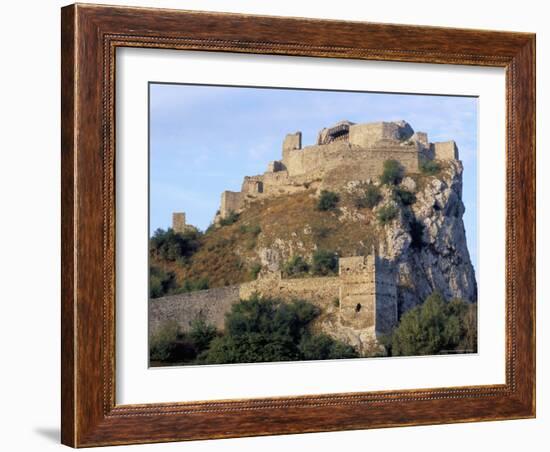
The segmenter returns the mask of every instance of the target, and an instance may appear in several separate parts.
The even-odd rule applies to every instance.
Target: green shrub
[[[436,162],[432,160],[425,160],[421,162],[420,168],[421,172],[426,175],[433,175],[437,174],[440,170],[441,169],[440,165]]]
[[[394,331],[391,342],[391,351],[394,356],[430,355],[443,353],[464,352],[475,352],[477,348],[477,331],[476,306],[460,300],[454,300],[448,304],[439,292],[434,292],[427,298],[423,304],[412,309],[403,315],[398,326]]]
[[[261,264],[259,263],[255,263],[251,265],[250,273],[253,279],[257,279],[258,276],[262,268]]]
[[[164,230],[159,228],[154,233],[150,240],[149,248],[151,253],[155,254],[159,257],[166,260],[175,261],[182,258],[189,258],[200,246],[199,240],[201,233],[197,230],[190,230],[183,233],[177,233],[171,228]]]
[[[318,201],[317,208],[318,210],[325,211],[334,210],[336,207],[340,199],[339,195],[337,193],[325,190],[322,190]]]
[[[251,234],[255,236],[259,235],[261,232],[261,228],[259,224],[254,224],[252,225],[241,225],[240,228],[241,233],[246,234]]]
[[[283,269],[283,273],[287,276],[291,277],[301,275],[309,271],[309,264],[304,260],[302,256],[294,255],[284,264]]]
[[[362,195],[356,197],[354,200],[355,207],[359,209],[362,208],[367,208],[371,209],[375,207],[379,203],[382,198],[380,190],[378,187],[372,184],[369,184]]]
[[[208,278],[204,277],[195,280],[191,279],[186,279],[181,287],[174,292],[176,293],[185,293],[203,290],[209,289],[209,282]]]
[[[390,185],[395,185],[399,183],[403,175],[403,170],[401,165],[398,161],[394,160],[386,160],[383,164],[383,171],[380,179],[383,184]]]
[[[177,289],[177,285],[176,276],[174,272],[167,272],[157,267],[151,265],[149,272],[149,298],[156,298],[164,296],[171,293]]]
[[[211,342],[217,336],[217,332],[215,327],[207,323],[201,315],[192,322],[189,334],[189,336],[195,349],[197,355],[201,353],[208,349]]]
[[[302,360],[317,360],[334,359],[355,358],[359,356],[356,350],[351,346],[340,341],[334,339],[325,334],[321,334],[313,335],[307,334],[302,337],[299,346],[299,350]]]
[[[239,214],[234,211],[230,211],[228,215],[226,217],[222,218],[221,218],[219,222],[220,226],[228,226],[234,224],[239,218]]]
[[[312,270],[313,274],[323,276],[333,274],[337,272],[338,268],[338,258],[335,252],[324,250],[316,250],[313,255],[312,264]]]
[[[393,191],[393,198],[396,202],[400,202],[402,204],[406,206],[411,205],[415,202],[416,202],[416,198],[415,194],[407,190],[402,188],[396,187]]]
[[[160,328],[156,333],[151,335],[149,339],[149,355],[151,360],[158,361],[168,361],[172,356],[176,347],[176,342],[178,335],[178,327],[176,321],[169,321]]]
[[[383,225],[387,224],[394,219],[397,215],[399,210],[395,205],[391,204],[387,204],[379,209],[377,213],[377,217],[379,222]]]
[[[203,356],[204,363],[229,363],[264,362],[289,361],[304,359],[331,359],[343,357],[356,357],[357,354],[353,348],[324,336],[320,337],[312,335],[308,330],[309,323],[319,314],[318,308],[302,300],[286,303],[276,299],[254,296],[249,300],[234,304],[226,317],[224,334],[211,340],[208,351]]]

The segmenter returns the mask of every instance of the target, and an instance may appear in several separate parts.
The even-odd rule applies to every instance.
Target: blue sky
[[[466,209],[464,217],[468,246],[473,263],[477,269],[477,98],[464,97],[355,92],[207,86],[151,83],[150,88],[150,230],[170,227],[172,211],[186,211],[187,222],[204,230],[210,224],[219,205],[221,193],[225,190],[239,191],[244,175],[263,174],[269,161],[280,159],[283,138],[288,132],[302,131],[302,146],[314,144],[319,130],[343,119],[355,122],[387,121],[403,119],[410,123],[414,130],[427,132],[430,142],[455,139],[464,166],[463,183],[463,199]]]

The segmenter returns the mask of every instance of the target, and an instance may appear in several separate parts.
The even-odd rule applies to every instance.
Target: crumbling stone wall
[[[437,160],[458,160],[458,150],[455,141],[451,141],[431,143],[430,149],[433,153],[433,158]]]
[[[172,321],[177,322],[180,332],[188,332],[192,322],[197,318],[201,317],[209,323],[213,324],[217,329],[222,330],[224,326],[225,314],[230,311],[232,304],[239,302],[239,285],[205,290],[153,299],[149,300],[149,334],[154,334],[166,324]]]
[[[390,266],[373,254],[367,257],[355,257],[341,258],[339,262],[339,275],[331,277],[315,277],[284,279],[279,272],[268,273],[254,281],[235,286],[194,292],[187,294],[171,296],[151,300],[149,314],[150,330],[153,334],[168,321],[176,321],[181,332],[188,331],[192,321],[200,317],[223,331],[225,314],[230,311],[232,305],[240,300],[247,300],[256,294],[266,297],[278,298],[288,302],[299,299],[303,299],[317,306],[321,312],[312,325],[314,331],[323,332],[351,344],[364,354],[380,350],[379,336],[389,332],[397,324],[397,299],[395,277]]]
[[[184,212],[174,212],[172,215],[172,229],[177,233],[181,233],[185,231],[186,225],[186,216]]]
[[[282,150],[283,164],[287,165],[286,164],[286,157],[290,151],[297,150],[301,149],[302,145],[302,133],[298,131],[299,132],[287,134],[283,142]]]
[[[186,222],[186,214],[183,212],[173,212],[172,217],[172,229],[177,233],[184,233],[198,230],[192,225],[188,225]]]
[[[445,160],[458,159],[458,151],[453,141],[442,143],[430,143],[425,132],[415,132],[406,121],[383,122],[356,124],[346,121],[341,121],[332,127],[322,129],[319,134],[316,145],[303,147],[301,132],[287,134],[283,142],[282,160],[270,162],[266,172],[261,175],[244,177],[241,193],[224,191],[219,215],[215,221],[226,216],[232,211],[240,211],[245,208],[245,204],[261,198],[295,193],[312,187],[317,188],[337,189],[350,180],[373,180],[382,173],[384,160],[398,160],[407,173],[417,173],[420,169],[420,162],[432,159]]]
[[[393,141],[403,141],[408,139],[412,136],[414,132],[410,125],[404,121],[399,121],[395,122],[381,122],[358,124],[350,126],[349,131],[349,140],[350,144],[363,147],[375,147],[381,142],[388,140]]]
[[[297,299],[304,299],[323,309],[333,302],[338,298],[340,281],[338,277],[297,278],[287,279],[281,278],[280,272],[274,272],[250,282],[240,285],[240,299],[248,299],[255,293],[264,296],[279,298],[287,301],[291,301]]]
[[[244,194],[241,192],[223,191],[221,198],[220,215],[223,219],[233,211],[237,212],[243,207],[244,203]]]

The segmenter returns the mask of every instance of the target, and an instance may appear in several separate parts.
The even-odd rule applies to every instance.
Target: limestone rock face
[[[409,215],[401,215],[390,224],[385,226],[385,239],[381,244],[379,252],[398,268],[397,276],[398,308],[400,314],[421,303],[433,291],[437,289],[448,299],[459,298],[473,302],[477,301],[477,286],[473,267],[470,259],[462,217],[465,209],[462,200],[462,163],[456,160],[450,162],[438,177],[430,179],[425,187],[419,189],[416,194],[416,202],[412,205]]]

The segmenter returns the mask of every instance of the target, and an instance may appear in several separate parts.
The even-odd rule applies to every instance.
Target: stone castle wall
[[[323,332],[353,345],[363,354],[379,347],[378,337],[390,331],[397,322],[397,299],[395,281],[395,275],[383,263],[379,258],[373,256],[340,258],[339,276],[283,279],[279,273],[271,273],[252,281],[237,286],[225,287],[160,298],[151,300],[149,313],[150,333],[154,334],[165,324],[170,321],[176,321],[181,332],[189,331],[192,322],[199,317],[216,326],[218,330],[223,331],[225,316],[235,302],[249,299],[255,294],[266,297],[278,298],[288,302],[299,299],[306,300],[320,308],[320,314],[313,324],[314,330]]]
[[[260,295],[278,298],[288,301],[299,299],[304,299],[308,301],[322,309],[325,309],[339,297],[340,278],[336,277],[299,278],[285,279],[281,278],[280,273],[273,273],[250,282],[244,283],[240,286],[240,298],[244,300],[249,298],[255,293]]]
[[[154,334],[160,330],[162,326],[172,321],[177,322],[180,332],[188,332],[192,322],[196,319],[200,317],[204,318],[207,322],[213,324],[218,329],[223,331],[225,315],[230,310],[232,305],[239,301],[239,285],[226,287],[217,288],[199,291],[153,299],[149,300],[149,333]]]
[[[237,212],[243,207],[245,194],[241,192],[225,191],[221,195],[220,216],[223,218],[227,216],[232,212]]]
[[[342,121],[333,127],[321,129],[316,145],[303,147],[301,132],[287,134],[283,142],[281,161],[270,162],[264,175],[245,176],[240,193],[227,191],[222,194],[220,213],[215,219],[216,223],[233,211],[238,212],[243,210],[249,202],[262,198],[295,193],[310,188],[338,189],[350,180],[375,180],[382,172],[385,160],[398,160],[407,173],[419,173],[421,161],[428,159],[446,160],[458,159],[458,151],[454,142],[430,143],[425,132],[414,132],[411,126],[404,121],[355,124],[348,121]]]

